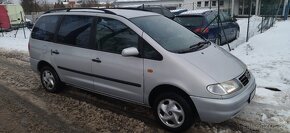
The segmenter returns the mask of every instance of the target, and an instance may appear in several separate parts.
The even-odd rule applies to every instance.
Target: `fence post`
[[[251,14],[252,0],[250,0],[249,6],[250,5],[249,11],[248,15],[249,13],[248,18],[247,32],[246,41],[247,43],[249,39],[249,27]]]
[[[262,17],[261,27],[260,31],[261,31],[262,34],[263,32],[264,21],[264,17]]]

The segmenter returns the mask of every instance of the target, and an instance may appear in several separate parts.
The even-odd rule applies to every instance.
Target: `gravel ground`
[[[39,80],[39,76],[30,69],[30,65],[28,62],[28,54],[15,51],[10,51],[0,50],[0,123],[0,132],[69,132],[137,132],[135,133],[166,132],[156,122],[152,114],[151,109],[144,107],[128,103],[85,91],[69,86],[65,86],[61,92],[56,94],[46,92],[42,87]],[[212,133],[219,132],[227,133],[234,132],[259,132],[259,130],[253,130],[239,124],[232,120],[219,124],[197,123],[186,132],[214,132]]]

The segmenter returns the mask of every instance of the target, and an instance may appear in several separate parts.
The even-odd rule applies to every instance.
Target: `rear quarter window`
[[[54,35],[58,21],[59,21],[60,16],[44,16],[40,18],[39,19],[35,25],[32,31],[31,36],[34,40],[35,39],[46,41],[53,42],[54,38]]]
[[[204,17],[202,16],[178,16],[180,17],[175,17],[174,20],[180,24],[184,26],[195,26],[193,27],[203,26],[204,22]]]

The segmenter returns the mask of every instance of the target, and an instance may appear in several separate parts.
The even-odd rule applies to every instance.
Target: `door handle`
[[[51,50],[51,54],[59,54],[58,50]]]
[[[94,62],[101,63],[101,60],[98,58],[94,59],[91,60]]]

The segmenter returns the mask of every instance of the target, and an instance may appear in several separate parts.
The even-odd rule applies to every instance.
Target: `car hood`
[[[209,47],[199,51],[188,53],[183,54],[179,54],[180,57],[183,58],[190,63],[204,72],[211,77],[216,81],[220,83],[221,82],[227,81],[237,77],[243,73],[246,69],[247,68],[245,64],[237,58],[228,52],[218,46],[214,45],[210,45]]]

